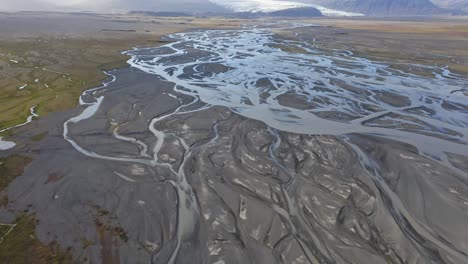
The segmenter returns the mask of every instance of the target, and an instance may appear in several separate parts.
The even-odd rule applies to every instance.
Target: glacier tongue
[[[362,16],[363,14],[356,13],[352,13],[338,10],[331,9],[321,6],[292,1],[278,0],[210,0],[210,2],[222,6],[231,10],[235,12],[272,12],[286,9],[304,7],[314,7],[321,11],[323,15],[328,16]]]

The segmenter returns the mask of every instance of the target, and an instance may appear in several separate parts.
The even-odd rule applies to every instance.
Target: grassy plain
[[[78,98],[82,91],[99,84],[105,77],[102,70],[111,69],[126,66],[127,56],[121,54],[122,51],[127,50],[135,46],[157,45],[161,43],[160,37],[170,33],[196,28],[231,27],[237,27],[246,21],[222,19],[162,18],[122,15],[45,14],[39,13],[20,13],[16,14],[0,14],[0,130],[23,122],[29,114],[30,107],[37,106],[36,111],[41,117],[50,112],[65,110],[75,106]]]

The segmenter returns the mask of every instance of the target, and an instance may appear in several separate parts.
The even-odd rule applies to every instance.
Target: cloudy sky
[[[135,11],[173,11],[202,13],[205,12],[227,12],[231,11],[242,12],[254,12],[259,11],[268,12],[291,8],[312,6],[318,8],[323,14],[332,16],[337,15],[341,16],[354,15],[359,15],[361,14],[344,12],[315,5],[312,3],[319,3],[325,0],[0,0],[0,10],[13,11],[25,10],[32,11],[42,10],[51,11],[87,11],[110,12]]]
[[[222,8],[237,11],[272,11],[295,7],[307,6],[299,1],[301,0],[0,0],[0,10],[16,11],[21,10],[89,10],[101,11],[104,10],[108,11],[127,10],[147,10],[160,11],[164,10],[179,11],[220,11]]]
[[[169,10],[174,11],[219,11],[223,8],[218,5],[211,3],[210,0],[0,0],[0,10],[12,11],[25,10],[79,10],[102,11],[136,10],[167,11]]]

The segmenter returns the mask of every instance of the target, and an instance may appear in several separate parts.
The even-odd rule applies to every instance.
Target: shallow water
[[[33,120],[33,118],[38,117],[38,116],[35,111],[36,106],[34,106],[30,108],[30,114],[23,123],[13,126],[5,128],[0,130],[0,134],[1,133],[8,131],[12,129],[21,127],[26,125],[32,122]],[[0,137],[0,150],[7,150],[12,148],[16,146],[16,143],[8,141],[2,141],[2,137]]]
[[[212,137],[208,142],[195,146],[188,143],[191,134],[167,133],[158,126],[179,116],[224,106],[244,117],[261,121],[268,125],[267,133],[272,139],[267,152],[268,158],[278,170],[288,176],[288,180],[280,185],[285,204],[271,202],[270,207],[282,220],[311,263],[333,263],[333,258],[326,248],[328,242],[322,241],[301,210],[310,197],[306,196],[297,197],[297,190],[304,182],[300,175],[280,155],[285,146],[295,145],[287,137],[294,135],[333,135],[343,140],[339,143],[325,138],[320,140],[333,149],[341,147],[346,150],[341,144],[346,144],[358,159],[368,178],[379,190],[377,197],[388,204],[376,206],[376,210],[388,211],[401,232],[421,249],[419,253],[426,259],[436,259],[431,255],[435,246],[446,256],[454,257],[462,263],[468,259],[464,253],[439,236],[431,225],[420,222],[381,175],[377,161],[349,138],[356,133],[396,140],[415,146],[421,154],[461,175],[467,174],[451,165],[448,154],[468,155],[468,107],[466,97],[466,77],[451,73],[449,68],[407,64],[398,69],[383,62],[377,62],[355,56],[349,51],[326,50],[303,41],[277,39],[267,27],[241,30],[218,30],[200,31],[170,35],[174,42],[157,48],[137,48],[126,53],[132,56],[129,63],[134,67],[163,78],[174,84],[178,96],[168,93],[168,97],[179,101],[178,107],[166,113],[150,117],[144,124],[152,143],[120,133],[120,127],[126,124],[112,123],[112,136],[123,142],[136,145],[139,151],[136,157],[101,154],[98,146],[81,146],[74,138],[73,128],[101,111],[108,113],[101,105],[106,99],[106,88],[117,79],[113,74],[107,73],[110,77],[103,85],[84,92],[79,103],[86,108],[83,112],[65,123],[63,136],[76,150],[89,157],[111,161],[142,164],[154,167],[164,167],[170,173],[166,181],[173,186],[177,194],[177,241],[168,258],[168,263],[176,263],[180,252],[196,240],[197,227],[203,222],[200,217],[203,212],[186,175],[193,164],[187,163],[188,158],[194,159],[198,152],[213,147],[222,148],[217,122],[212,128]],[[175,139],[182,152],[178,166],[162,160],[159,156],[170,139]],[[239,216],[242,220],[247,220],[247,206],[241,201]],[[305,153],[313,158],[316,145],[302,146]],[[116,175],[131,183],[136,179],[115,171]],[[192,100],[184,103],[179,94],[187,94]],[[390,228],[379,232],[389,234],[400,234]],[[341,187],[346,189],[347,183],[335,178]],[[334,162],[340,154],[332,153],[329,158]],[[279,47],[297,50],[301,53],[283,51]],[[143,105],[152,103],[152,98],[145,98]],[[388,223],[376,221],[383,230]],[[205,163],[207,171],[216,170]],[[256,165],[267,166],[258,161],[254,158]],[[417,158],[409,157],[408,165]],[[252,173],[249,177],[254,178],[259,175]],[[351,200],[357,194],[348,194]],[[403,240],[394,243],[403,246]],[[198,106],[199,100],[207,105]],[[362,185],[358,180],[353,186]],[[370,195],[369,201],[377,201]],[[402,246],[403,251],[412,248]],[[137,119],[143,118],[140,111]],[[337,193],[340,202],[344,199]],[[343,217],[353,219],[344,213]],[[303,162],[316,162],[312,159]]]
[[[0,137],[0,150],[7,150],[12,148],[16,146],[17,145],[13,142],[7,141],[2,140],[2,137]]]
[[[0,133],[2,133],[10,130],[16,128],[21,127],[28,124],[32,122],[35,117],[38,117],[38,114],[35,112],[36,106],[32,106],[29,111],[30,113],[28,117],[26,118],[25,122],[22,123],[17,125],[5,128],[0,130]]]
[[[262,121],[279,130],[307,134],[342,135],[352,133],[373,134],[402,141],[416,146],[422,154],[441,159],[446,152],[468,155],[468,106],[465,93],[467,81],[465,77],[451,73],[447,67],[432,67],[420,65],[409,65],[413,72],[423,72],[427,75],[419,75],[396,69],[382,62],[377,62],[355,56],[349,51],[324,51],[307,42],[282,40],[276,39],[269,29],[231,31],[215,30],[175,34],[171,36],[176,42],[157,48],[136,49],[127,53],[131,55],[130,64],[148,73],[156,74],[185,88],[179,92],[199,96],[201,100],[209,104],[226,106],[247,117]],[[301,53],[285,52],[277,47],[299,48]],[[295,105],[299,101],[307,106],[299,109]],[[282,96],[287,103],[281,103]]]
[[[170,35],[176,42],[158,48],[136,49],[127,53],[133,56],[129,61],[132,66],[151,74],[159,75],[183,88],[176,91],[194,96],[199,96],[202,101],[212,105],[220,105],[228,107],[241,115],[261,121],[278,130],[302,134],[343,136],[350,133],[370,134],[407,143],[417,147],[420,153],[446,165],[461,174],[467,175],[453,166],[448,160],[446,153],[468,155],[468,106],[465,93],[467,81],[465,77],[451,73],[447,67],[430,67],[422,65],[404,65],[412,71],[406,72],[383,63],[354,56],[351,51],[339,51],[318,49],[308,42],[279,40],[266,28],[236,31],[203,31]],[[384,196],[391,200],[396,221],[406,230],[404,222],[409,222],[411,227],[407,232],[415,233],[460,259],[465,259],[464,255],[448,246],[418,224],[400,201],[376,172],[378,168],[374,167],[369,172]],[[283,186],[288,205],[288,217],[299,219],[294,199],[288,198],[287,184]],[[360,149],[349,141],[346,141],[363,161],[367,159]],[[300,54],[283,51],[280,47],[301,50]],[[274,156],[273,148],[270,155],[279,168],[283,167]],[[306,233],[313,237],[313,231],[305,229]],[[311,262],[315,258],[310,254],[306,254]],[[296,177],[290,173],[292,183]],[[369,164],[361,164],[365,167],[372,168]],[[300,226],[307,226],[304,221]]]

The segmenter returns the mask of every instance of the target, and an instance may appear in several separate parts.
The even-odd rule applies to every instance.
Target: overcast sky
[[[39,10],[54,11],[87,11],[110,12],[135,11],[175,11],[195,13],[208,12],[225,12],[234,11],[238,12],[259,11],[269,12],[284,9],[310,6],[309,4],[320,0],[0,0],[0,10],[14,11],[25,10],[35,11]]]
[[[79,10],[102,11],[135,10],[166,11],[192,11],[196,12],[217,11],[223,10],[220,6],[214,4],[208,0],[0,0],[0,10],[5,11],[42,10]]]

